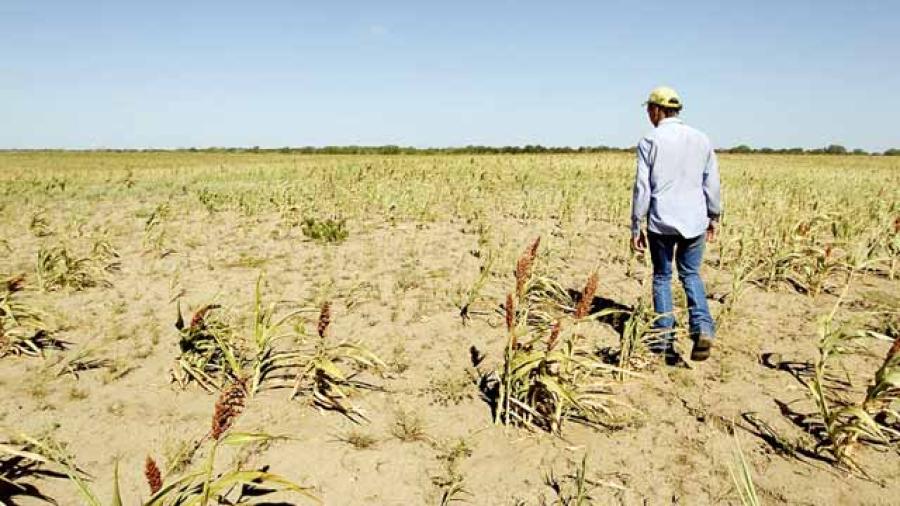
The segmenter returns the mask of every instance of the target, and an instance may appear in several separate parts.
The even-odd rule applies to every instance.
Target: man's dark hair
[[[664,117],[668,118],[669,117],[678,116],[682,109],[681,107],[677,108],[665,107],[658,104],[650,104],[660,109],[663,113]]]
[[[676,116],[680,114],[681,110],[681,108],[668,108],[664,107],[663,109],[662,107],[665,116],[668,117]]]

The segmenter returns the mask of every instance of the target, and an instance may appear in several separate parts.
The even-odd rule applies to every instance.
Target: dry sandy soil
[[[329,338],[359,340],[389,363],[389,375],[369,378],[383,389],[363,392],[352,399],[371,420],[357,425],[339,413],[319,410],[282,388],[265,388],[249,402],[236,427],[291,437],[242,452],[224,453],[222,463],[239,457],[308,486],[327,504],[437,505],[448,481],[462,480],[460,500],[481,505],[552,504],[568,493],[584,456],[590,504],[741,504],[732,478],[738,445],[743,450],[763,504],[896,504],[900,489],[900,459],[896,453],[862,447],[857,456],[869,478],[837,468],[826,455],[813,453],[817,440],[801,423],[816,408],[804,382],[816,353],[817,320],[836,303],[834,293],[814,298],[785,288],[768,292],[752,286],[721,330],[710,361],[671,368],[646,355],[637,375],[615,386],[617,397],[636,408],[620,427],[601,429],[566,423],[561,436],[495,425],[474,381],[469,347],[486,352],[485,368],[498,364],[506,341],[500,304],[513,285],[515,259],[535,236],[543,237],[537,268],[577,291],[595,266],[600,272],[598,297],[629,307],[648,292],[645,265],[623,256],[627,230],[620,224],[599,221],[563,228],[553,219],[496,217],[487,232],[462,219],[448,217],[427,221],[389,220],[376,216],[350,219],[348,239],[339,245],[314,242],[270,211],[247,215],[231,210],[212,213],[197,207],[180,210],[166,221],[167,242],[161,250],[148,246],[144,223],[156,200],[107,197],[79,208],[62,200],[45,212],[52,236],[28,233],[33,214],[15,211],[14,196],[5,196],[3,236],[8,247],[0,272],[28,274],[25,299],[46,311],[59,339],[71,343],[69,352],[48,352],[46,358],[7,357],[0,361],[0,427],[63,441],[105,502],[111,492],[114,463],[118,460],[126,505],[148,495],[141,471],[147,454],[164,464],[181,448],[206,434],[216,397],[193,385],[182,390],[169,381],[177,353],[176,299],[187,313],[213,301],[244,323],[250,313],[256,280],[262,272],[264,299],[288,301],[305,309],[306,332],[312,332],[319,303],[332,300],[333,320]],[[43,291],[36,286],[34,257],[42,241],[55,237],[76,243],[102,227],[119,254],[120,269],[107,275],[109,286]],[[900,308],[900,281],[865,275],[854,284],[843,307],[845,317],[867,325],[872,306]],[[462,322],[455,295],[475,283],[488,248],[497,255],[469,324]],[[848,362],[859,396],[890,344],[877,343]],[[74,375],[57,373],[73,352],[89,349],[112,363]],[[46,477],[32,483],[62,505],[82,504],[67,479]],[[705,274],[710,295],[726,292],[731,277],[713,266],[717,251],[710,249]],[[619,335],[610,324],[595,322],[586,332],[599,348],[617,346]],[[305,503],[295,496],[272,495],[263,500]],[[10,504],[37,504],[34,499],[11,497]]]

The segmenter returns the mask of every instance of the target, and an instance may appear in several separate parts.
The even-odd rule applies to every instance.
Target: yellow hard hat
[[[652,90],[646,103],[649,104],[654,104],[662,107],[680,110],[682,107],[682,102],[677,92],[672,88],[664,86],[659,86]]]

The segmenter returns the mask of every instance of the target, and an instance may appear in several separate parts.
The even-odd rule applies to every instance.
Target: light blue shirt
[[[647,227],[650,232],[665,235],[679,235],[685,238],[694,238],[704,233],[711,219],[717,220],[722,211],[721,204],[719,172],[716,155],[707,136],[701,132],[685,124],[677,116],[661,120],[657,127],[642,139],[637,145],[637,167],[633,192],[631,229],[634,237],[640,233],[642,220],[647,217]]]

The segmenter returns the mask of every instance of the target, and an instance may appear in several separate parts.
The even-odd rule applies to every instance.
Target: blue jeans
[[[673,255],[677,265],[679,278],[686,294],[689,317],[689,328],[692,340],[701,334],[714,338],[714,323],[708,308],[703,282],[700,273],[705,243],[705,234],[688,239],[675,235],[663,235],[648,233],[648,241],[653,267],[653,299],[655,312],[659,315],[654,327],[662,331],[664,342],[673,343],[674,335],[670,331],[674,326],[673,308],[671,286]]]

